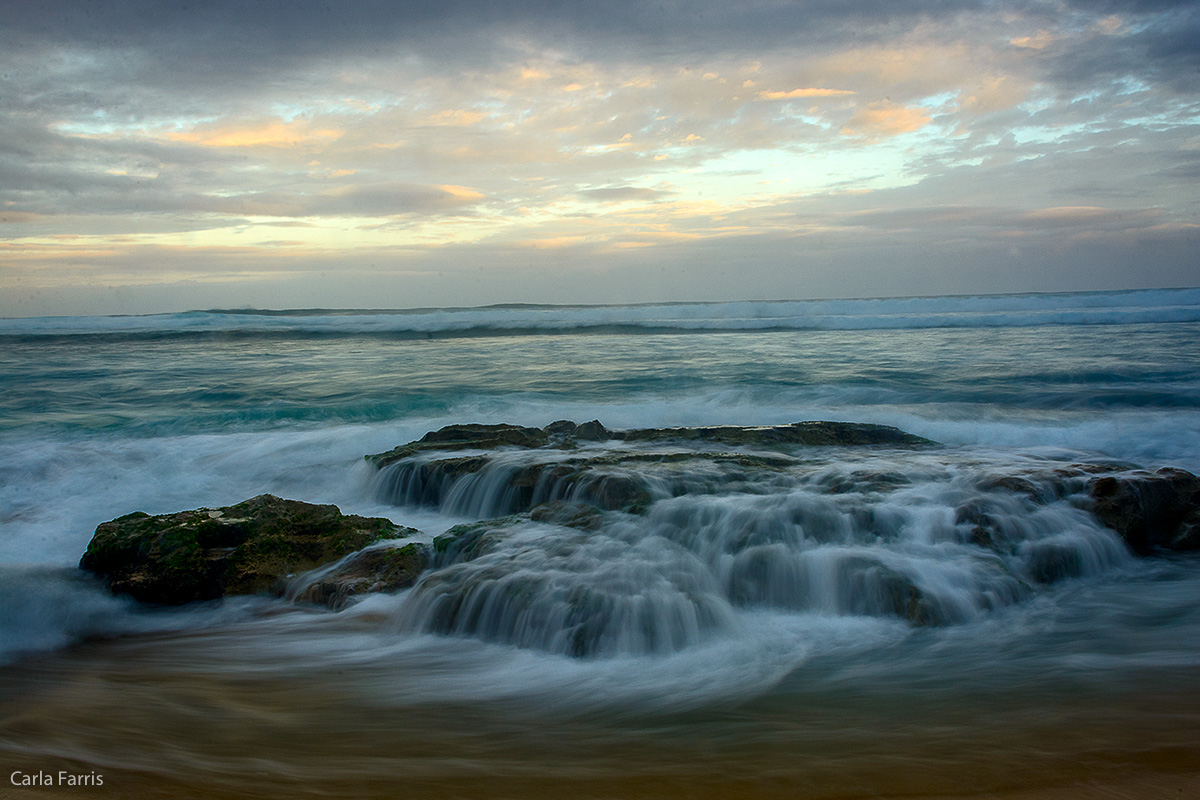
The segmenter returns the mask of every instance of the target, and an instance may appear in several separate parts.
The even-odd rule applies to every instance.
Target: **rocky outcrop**
[[[899,617],[914,625],[951,624],[984,610],[1014,602],[1043,585],[1094,572],[1129,557],[1108,527],[1139,555],[1200,550],[1200,478],[1182,470],[1141,471],[1128,464],[1031,462],[1026,470],[996,466],[996,473],[964,472],[949,453],[944,477],[955,509],[950,526],[930,530],[961,551],[979,591],[966,599],[924,579],[902,546],[892,558],[867,557],[871,547],[891,547],[910,507],[887,496],[923,478],[920,469],[943,470],[941,457],[918,456],[911,474],[898,462],[894,448],[927,448],[934,443],[886,426],[823,422],[751,427],[727,426],[610,431],[600,423],[559,421],[542,428],[501,425],[450,425],[406,445],[370,457],[381,500],[431,506],[472,522],[452,528],[431,543],[399,542],[419,533],[384,519],[343,515],[337,508],[262,495],[237,505],[154,516],[138,512],[99,525],[79,565],[105,578],[111,590],[148,603],[172,605],[236,594],[267,593],[338,609],[359,595],[412,588],[412,630],[486,636],[575,655],[619,650],[634,618],[646,652],[687,644],[658,623],[674,614],[701,636],[706,627],[724,625],[730,608],[761,605]],[[805,447],[883,447],[880,458],[840,452],[813,458]],[[613,566],[613,554],[631,554],[632,573]],[[671,561],[676,547],[696,550],[698,560]],[[640,531],[673,545],[644,544]],[[763,515],[748,511],[762,496]],[[535,627],[545,615],[562,622]],[[696,597],[698,582],[715,582]]]
[[[1103,524],[1119,533],[1136,554],[1147,555],[1160,551],[1200,551],[1200,478],[1185,470],[1166,468],[1153,473],[1136,471],[1118,475],[1095,478],[1088,483],[1088,493],[1095,503],[1091,511]]]
[[[335,610],[344,607],[351,598],[368,593],[392,592],[411,587],[430,562],[430,546],[420,543],[411,543],[402,546],[390,545],[372,546],[351,555],[325,570],[318,570],[304,577],[299,584],[289,589],[288,597],[296,601],[324,605]]]
[[[139,511],[99,525],[80,562],[81,568],[105,577],[112,592],[129,595],[142,602],[170,605],[213,599],[232,594],[283,593],[287,577],[333,562],[381,540],[409,537],[419,532],[384,519],[342,514],[336,506],[311,504],[265,494],[232,506],[200,509],[154,516]]]
[[[773,447],[783,445],[818,446],[895,446],[910,447],[935,445],[932,441],[889,426],[859,423],[810,421],[776,426],[725,426],[641,429],[614,433],[612,437],[628,441],[652,441],[709,442],[723,445]]]
[[[976,486],[987,494],[969,501],[956,510],[956,523],[970,525],[970,540],[975,544],[1000,552],[1012,552],[1018,543],[1005,528],[1003,516],[997,513],[991,498],[1006,493],[1021,497],[1036,507],[1066,498],[1085,509],[1102,525],[1116,532],[1135,554],[1144,557],[1166,552],[1187,552],[1200,550],[1200,478],[1182,469],[1166,468],[1153,472],[1135,469],[1130,464],[1114,463],[1072,464],[1060,468],[1021,475],[996,475],[981,481]],[[1036,580],[1047,581],[1049,577],[1076,574],[1079,566],[1067,557],[1048,550],[1044,562],[1046,567],[1034,576]]]
[[[922,447],[935,443],[888,426],[826,422],[807,422],[776,426],[729,426],[662,428],[610,431],[596,420],[581,424],[563,420],[539,429],[508,425],[453,425],[425,435],[423,439],[365,458],[380,471],[376,494],[388,503],[440,507],[457,514],[492,516],[523,512],[543,503],[562,500],[633,513],[643,513],[656,496],[704,491],[703,482],[728,490],[797,465],[794,449],[815,446],[867,446]],[[581,442],[614,442],[610,447],[581,448]],[[466,449],[484,452],[452,456],[445,452]]]
[[[587,532],[595,532],[601,527],[602,517],[598,510],[588,505],[556,501],[539,505],[527,512],[454,526],[435,539],[432,546],[434,562],[438,565],[471,560],[487,552],[503,540],[513,527],[526,522],[537,522]]]
[[[424,452],[469,449],[491,450],[500,447],[536,448],[547,445],[551,439],[546,430],[507,424],[463,424],[447,426],[426,434],[419,440],[394,448],[387,452],[365,456],[366,460],[378,469],[402,459]]]
[[[477,424],[451,425],[429,433],[420,439],[385,452],[364,456],[377,469],[424,452],[468,449],[491,450],[502,447],[533,448],[549,447],[571,449],[583,441],[599,442],[604,441],[709,443],[731,446],[779,447],[788,445],[809,446],[863,446],[880,445],[910,447],[934,445],[934,442],[889,426],[855,423],[813,421],[774,426],[722,426],[657,428],[610,431],[597,420],[579,424],[562,419],[539,429],[507,424]]]

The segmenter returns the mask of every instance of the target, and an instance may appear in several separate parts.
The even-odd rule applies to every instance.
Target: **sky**
[[[501,303],[609,303],[890,296],[1200,286],[1200,3],[1165,0],[824,0],[394,1],[0,0],[0,316],[169,312],[205,308],[393,308]]]

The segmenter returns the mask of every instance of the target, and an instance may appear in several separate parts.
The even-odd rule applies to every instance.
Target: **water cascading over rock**
[[[80,565],[105,577],[111,589],[149,603],[174,604],[259,592],[339,609],[365,594],[410,589],[394,614],[398,630],[470,637],[577,657],[667,653],[737,632],[747,613],[873,617],[918,626],[959,624],[1027,598],[1062,580],[1098,573],[1140,555],[1198,549],[1200,478],[1180,470],[1141,471],[1126,464],[1077,464],[962,453],[883,426],[817,423],[741,428],[731,426],[612,431],[595,421],[583,425],[562,421],[542,429],[502,425],[452,426],[367,460],[376,467],[375,494],[399,506],[427,506],[480,521],[455,526],[432,542],[390,520],[341,514],[338,509],[264,495],[233,506],[153,516],[137,512],[100,525]]]
[[[594,422],[586,442],[571,437],[571,422],[522,431],[519,444],[477,446],[462,430],[428,438],[367,459],[379,467],[375,486],[380,497],[400,504],[433,505],[453,513],[510,516],[453,529],[436,541],[431,567],[416,584],[400,611],[401,629],[470,636],[577,656],[669,652],[736,629],[741,611],[764,609],[788,614],[869,615],[921,625],[957,624],[1021,600],[1059,580],[1103,571],[1130,558],[1128,546],[1094,512],[1097,475],[1129,472],[1127,465],[1038,465],[1010,475],[997,472],[1010,467],[960,455],[894,429],[821,423],[743,429],[730,427],[611,432]],[[452,455],[439,448],[446,439],[453,442]]]

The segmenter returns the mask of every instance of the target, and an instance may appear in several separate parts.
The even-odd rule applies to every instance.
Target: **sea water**
[[[1127,292],[760,303],[275,312],[243,310],[129,317],[0,319],[0,762],[11,770],[107,774],[104,791],[144,790],[180,796],[526,796],[570,791],[589,796],[962,794],[1200,773],[1200,562],[1190,555],[1140,560],[1070,500],[1038,505],[994,493],[981,496],[1017,542],[1007,560],[965,545],[954,509],[977,496],[980,479],[1084,462],[1200,470],[1200,289]],[[441,581],[492,610],[471,624],[433,624],[440,600],[425,589],[369,596],[336,612],[260,596],[161,610],[110,595],[75,567],[97,524],[135,510],[156,513],[232,504],[264,492],[392,519],[432,538],[455,524],[509,512],[495,488],[460,486],[452,501],[423,505],[389,490],[362,458],[456,422],[543,424],[597,419],[610,429],[831,420],[893,425],[943,445],[920,451],[815,449],[769,481],[709,472],[655,477],[693,490],[660,493],[641,516],[611,512],[593,535],[529,523],[485,560],[435,566]],[[891,612],[869,580],[902,573],[932,599],[937,625],[915,624]],[[567,600],[592,597],[594,635],[585,651],[566,644]],[[1071,573],[1043,583],[1029,580],[1030,560],[1048,546],[1076,555]],[[532,588],[530,606],[500,608],[488,590],[519,578]]]

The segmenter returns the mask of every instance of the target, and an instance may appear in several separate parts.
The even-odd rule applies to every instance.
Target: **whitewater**
[[[1164,793],[1195,788],[1200,766],[1200,565],[1193,554],[1141,559],[1081,509],[1084,478],[1035,503],[994,483],[995,476],[1036,476],[1075,465],[1200,471],[1200,288],[1112,292],[845,300],[378,310],[219,310],[143,316],[0,319],[0,767],[104,773],[100,796],[540,796],[1023,796],[1129,784]],[[439,562],[414,589],[366,596],[335,610],[262,595],[162,609],[114,596],[76,566],[97,525],[136,510],[153,514],[230,505],[267,492],[415,527],[427,543],[459,524],[516,514],[483,557]],[[517,502],[508,482],[537,455],[502,451],[486,471],[435,487],[415,483],[418,463],[378,471],[363,459],[458,422],[541,425],[598,419],[608,430],[829,420],[893,426],[938,443],[930,449],[828,447],[763,453],[753,448],[695,464],[667,445],[594,442],[547,459],[592,459],[612,476],[647,482],[645,508],[605,508],[588,531],[519,516],[544,499],[592,502],[586,492],[543,483],[533,501]],[[1012,547],[994,553],[971,544],[964,508],[982,508]],[[916,622],[890,605],[885,587],[899,581],[918,587],[926,606]],[[1045,573],[1048,554],[1065,554],[1070,568]],[[584,606],[590,639],[570,638]]]

